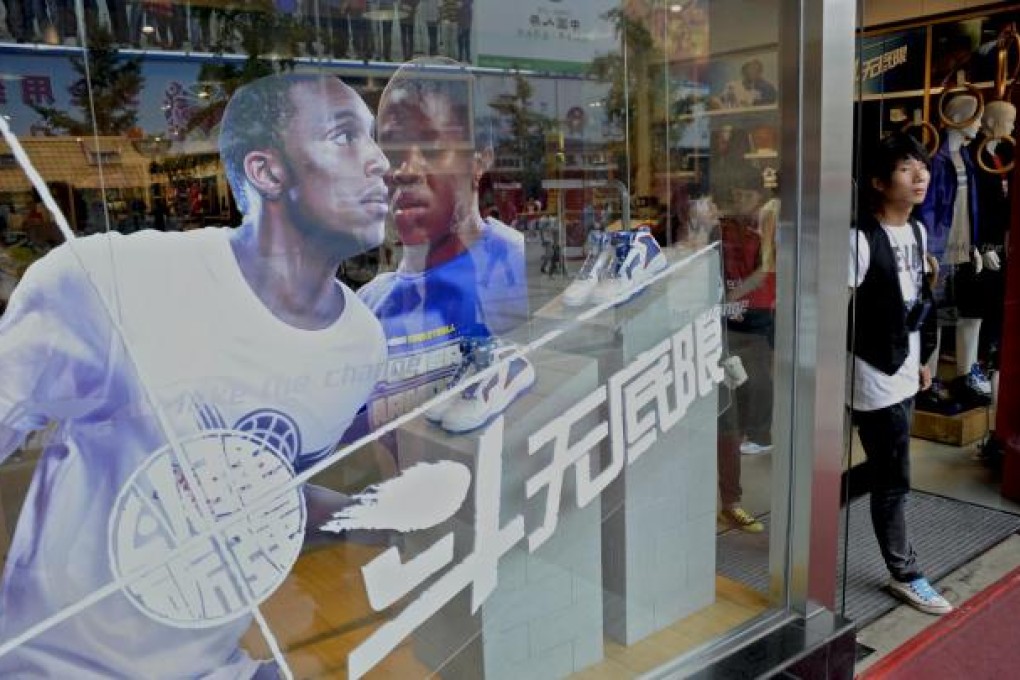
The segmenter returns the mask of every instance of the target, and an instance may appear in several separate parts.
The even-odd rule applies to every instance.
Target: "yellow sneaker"
[[[760,533],[764,531],[764,525],[740,506],[722,510],[720,514],[723,519],[732,526],[742,531],[749,533]]]

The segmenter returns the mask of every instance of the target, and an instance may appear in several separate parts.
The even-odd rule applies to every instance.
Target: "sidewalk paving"
[[[1020,565],[1020,535],[1013,535],[933,585],[955,606],[969,599],[994,583]],[[872,666],[882,658],[936,622],[938,617],[924,614],[906,605],[902,605],[858,632],[857,642],[875,651],[857,663],[855,670],[858,675]]]

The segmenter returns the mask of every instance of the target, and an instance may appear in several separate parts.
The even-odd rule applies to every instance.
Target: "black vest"
[[[904,304],[895,255],[888,237],[875,218],[869,214],[862,215],[858,228],[867,241],[870,251],[870,261],[867,273],[851,299],[848,315],[847,350],[889,376],[894,375],[904,363],[909,351],[909,332],[907,326],[907,310]],[[921,363],[925,363],[934,349],[937,330],[935,308],[928,313],[921,331]],[[922,266],[921,298],[930,301],[933,296]],[[919,223],[911,218],[911,225],[918,248],[923,245]]]

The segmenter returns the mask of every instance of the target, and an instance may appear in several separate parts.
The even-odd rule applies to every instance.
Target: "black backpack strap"
[[[921,349],[920,361],[922,366],[926,365],[937,347],[938,343],[938,328],[936,306],[929,279],[924,270],[927,252],[922,239],[921,226],[917,219],[911,219],[910,222],[918,248],[921,253],[921,283],[919,293],[919,299],[928,303],[930,307],[920,329]]]
[[[927,251],[924,240],[922,240],[922,233],[923,225],[916,219],[911,219],[910,222],[915,240],[918,248],[921,254],[921,290],[925,293],[931,295],[931,288],[928,281],[928,277],[925,271]]]

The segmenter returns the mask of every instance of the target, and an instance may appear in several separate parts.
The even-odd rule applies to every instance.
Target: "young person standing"
[[[891,577],[889,591],[921,611],[933,614],[944,614],[953,610],[949,602],[935,591],[924,576],[908,536],[905,518],[905,501],[910,488],[909,459],[911,414],[916,393],[929,387],[932,379],[925,362],[934,349],[934,317],[928,273],[938,272],[928,253],[924,226],[912,215],[925,198],[930,179],[930,158],[917,141],[905,134],[890,134],[865,156],[867,165],[859,182],[861,191],[856,228],[850,231],[849,285],[853,296],[849,309],[848,350],[851,354],[848,402],[866,456],[871,488],[870,506],[873,528]]]

